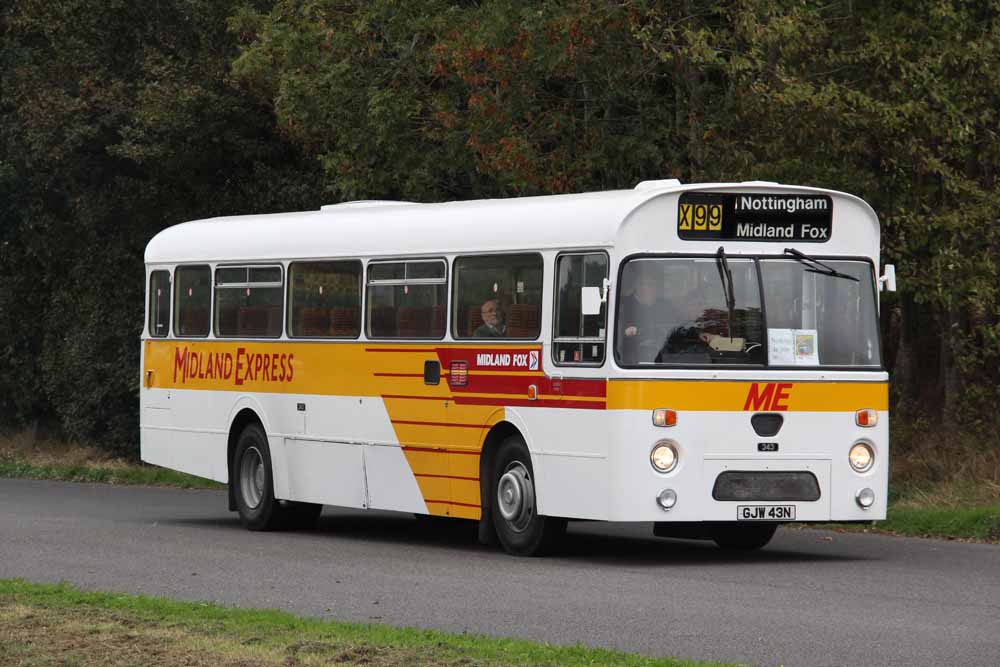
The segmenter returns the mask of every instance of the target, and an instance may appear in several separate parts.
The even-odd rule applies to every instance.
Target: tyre
[[[235,504],[242,523],[247,529],[257,531],[268,531],[292,528],[309,528],[314,527],[323,505],[277,501],[274,496],[271,459],[266,435],[259,424],[248,424],[238,438],[232,465],[231,482],[234,486]]]
[[[494,457],[490,492],[492,519],[498,539],[508,553],[520,556],[534,556],[549,552],[565,531],[566,523],[565,519],[541,516],[537,512],[535,479],[528,450],[522,438],[517,435],[508,438],[501,444]]]
[[[712,539],[720,548],[735,550],[757,550],[767,545],[775,534],[778,524],[770,523],[763,523],[759,524],[723,524],[715,526],[710,531]]]

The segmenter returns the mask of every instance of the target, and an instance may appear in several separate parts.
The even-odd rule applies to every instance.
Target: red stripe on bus
[[[544,399],[532,401],[522,397],[518,398],[493,398],[463,397],[457,393],[454,398],[455,405],[467,405],[509,407],[526,407],[605,410],[606,402],[576,401],[572,400]]]
[[[424,400],[441,400],[446,401],[453,400],[453,396],[428,396],[406,395],[398,395],[384,394],[380,396],[384,399],[401,399]]]
[[[441,478],[446,479],[450,479],[479,482],[479,477],[472,478],[474,477],[454,476],[450,475],[428,474],[422,474],[414,473],[414,477]]]
[[[405,420],[391,420],[393,424],[413,425],[424,426],[448,427],[459,428],[472,428],[481,429],[486,427],[481,424],[448,423],[444,422],[429,422]]]
[[[425,374],[421,373],[393,373],[375,372],[372,376],[381,377],[398,377],[419,378],[423,378]]]
[[[413,353],[434,354],[436,350],[433,348],[365,348],[365,352],[386,353]]]
[[[482,507],[478,504],[471,504],[452,501],[438,500],[425,499],[425,503],[432,504],[442,504],[451,505],[474,508],[479,508]]]
[[[470,374],[466,385],[448,384],[454,393],[487,393],[526,396],[530,385],[535,385],[541,394],[556,394],[566,396],[578,396],[600,398],[606,397],[607,385],[604,380],[563,379],[555,381],[556,384],[561,383],[560,391],[553,391],[554,380],[549,377],[530,376],[509,374],[499,375],[486,375]]]
[[[414,451],[439,454],[449,454],[470,455],[479,456],[481,452],[478,450],[452,449],[428,446],[412,445],[401,445],[401,449],[405,451]]]

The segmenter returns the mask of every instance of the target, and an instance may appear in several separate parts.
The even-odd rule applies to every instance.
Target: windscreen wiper
[[[842,273],[818,260],[808,256],[801,252],[793,248],[785,248],[783,253],[791,255],[801,262],[807,264],[811,267],[808,271],[832,277],[841,278],[851,280],[856,282],[860,282],[859,278],[846,274]]]
[[[735,303],[735,293],[732,276],[724,250],[720,245],[716,254],[716,262],[725,295],[728,312],[728,317],[727,328],[729,332],[730,341],[732,339],[732,321],[734,317]]]

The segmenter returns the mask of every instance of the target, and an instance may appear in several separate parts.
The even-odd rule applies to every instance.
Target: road
[[[616,648],[646,654],[788,666],[861,665],[1000,665],[1000,546],[783,528],[764,551],[748,555],[728,555],[708,543],[653,539],[649,525],[572,524],[560,554],[546,559],[518,559],[475,543],[471,523],[417,520],[407,515],[326,509],[316,532],[255,534],[243,530],[220,492],[0,479],[0,577],[45,582],[67,581],[86,589],[128,592],[249,607],[277,608],[312,616]]]

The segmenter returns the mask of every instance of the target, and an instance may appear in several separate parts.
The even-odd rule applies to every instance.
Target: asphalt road
[[[772,665],[1000,665],[1000,547],[809,530],[781,530],[766,550],[748,555],[728,555],[707,543],[653,539],[649,525],[572,524],[560,556],[522,560],[476,544],[470,524],[442,521],[418,521],[407,515],[326,509],[317,532],[270,534],[244,532],[221,492],[25,481],[0,479],[0,577],[46,582],[67,581],[84,588],[213,601],[239,606],[279,608],[313,616],[609,647],[648,654]]]

